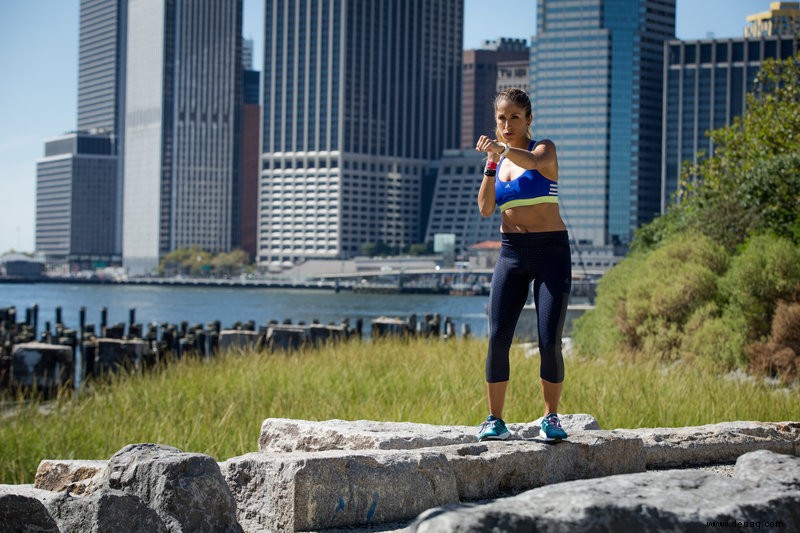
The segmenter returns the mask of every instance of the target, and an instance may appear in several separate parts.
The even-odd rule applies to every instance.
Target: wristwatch
[[[505,147],[503,151],[499,154],[501,157],[505,157],[508,153],[510,150],[510,145],[507,143],[499,143],[501,144]]]

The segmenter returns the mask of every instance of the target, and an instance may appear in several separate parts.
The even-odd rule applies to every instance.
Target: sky
[[[79,13],[79,0],[0,0],[0,161],[0,255],[9,250],[28,252],[34,251],[36,160],[43,156],[44,141],[76,129]],[[677,0],[676,35],[682,39],[708,38],[710,33],[719,38],[742,36],[747,15],[769,10],[770,0]],[[478,0],[465,0],[464,48],[479,48],[483,41],[500,37],[529,38],[536,32],[536,0],[506,0],[501,3]],[[254,38],[254,62],[257,70],[264,46],[260,42],[264,0],[244,0],[244,36]]]

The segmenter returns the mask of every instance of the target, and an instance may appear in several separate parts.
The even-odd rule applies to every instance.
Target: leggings
[[[491,285],[489,314],[490,334],[486,366],[486,381],[491,383],[508,381],[510,373],[509,362],[509,353],[517,323],[528,296],[530,284],[533,280],[540,355],[540,377],[548,382],[561,383],[564,378],[564,369],[561,351],[561,340],[571,286],[571,257],[567,231],[527,233],[503,233],[500,253],[495,267]]]

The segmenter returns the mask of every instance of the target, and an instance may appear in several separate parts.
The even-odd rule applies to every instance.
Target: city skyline
[[[10,249],[28,252],[33,251],[35,213],[36,160],[42,157],[44,142],[76,128],[77,96],[78,0],[61,1],[39,0],[25,3],[4,3],[0,9],[0,19],[5,27],[0,34],[0,43],[6,52],[0,59],[5,72],[9,72],[14,83],[3,83],[0,95],[3,119],[0,123],[0,187],[6,204],[0,212],[0,254]],[[741,37],[746,16],[769,9],[769,0],[741,0],[736,3],[712,0],[700,3],[677,0],[677,37],[682,39],[705,38],[710,31],[718,38]],[[535,31],[535,0],[519,0],[514,4],[529,8],[530,17],[515,17],[522,26],[511,26],[503,19],[503,25],[489,24],[492,9],[475,0],[465,0],[464,47],[477,48],[484,40],[502,37],[530,38]],[[259,18],[263,12],[263,2],[259,0],[245,0],[244,36],[254,38],[255,67],[260,70],[262,47]],[[20,42],[26,42],[25,53],[12,57],[9,51],[20,48]],[[524,31],[527,23],[531,31]]]

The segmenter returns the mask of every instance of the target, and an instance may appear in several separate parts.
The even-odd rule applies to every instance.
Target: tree
[[[637,231],[633,249],[652,249],[665,238],[691,228],[703,233],[732,250],[746,241],[749,235],[761,232],[770,232],[790,238],[800,244],[800,122],[800,55],[785,61],[766,60],[759,74],[754,92],[747,95],[747,109],[742,116],[736,118],[730,126],[711,131],[709,135],[715,147],[714,156],[684,166],[675,204],[662,216]]]

